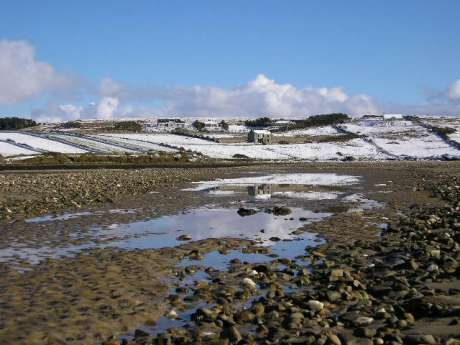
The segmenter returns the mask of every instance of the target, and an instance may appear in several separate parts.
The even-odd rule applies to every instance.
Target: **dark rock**
[[[282,206],[275,206],[273,209],[273,214],[279,216],[287,215],[291,213],[292,212],[290,208]]]
[[[245,217],[245,216],[249,216],[253,215],[257,213],[257,210],[253,209],[239,208],[237,212],[240,216]]]
[[[179,236],[175,239],[177,240],[180,241],[188,241],[192,239],[193,238],[189,235],[184,234]]]

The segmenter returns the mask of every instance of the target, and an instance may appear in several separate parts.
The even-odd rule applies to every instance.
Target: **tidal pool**
[[[56,247],[48,247],[46,243],[30,245],[22,243],[10,243],[9,247],[0,249],[0,261],[25,260],[31,263],[36,263],[45,258],[53,258],[75,254],[83,250],[94,248],[114,247],[127,250],[142,249],[155,249],[176,246],[184,242],[177,239],[180,235],[186,235],[192,242],[209,238],[242,238],[256,241],[262,245],[272,245],[276,243],[270,239],[282,240],[299,238],[291,233],[302,226],[329,217],[333,213],[317,213],[301,208],[292,208],[290,214],[285,216],[276,216],[261,209],[254,215],[242,217],[238,213],[238,208],[214,208],[202,207],[177,214],[165,216],[145,221],[137,221],[126,224],[113,224],[107,227],[92,227],[86,235],[93,239],[92,241],[81,245],[72,245]],[[71,215],[66,215],[64,219],[70,219]]]

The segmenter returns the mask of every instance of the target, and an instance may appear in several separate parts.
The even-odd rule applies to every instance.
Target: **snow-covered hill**
[[[100,154],[117,154],[122,153],[139,154],[155,151],[176,152],[183,149],[199,153],[210,158],[223,159],[230,159],[241,157],[264,160],[301,160],[310,161],[349,160],[426,159],[453,159],[460,158],[460,150],[454,145],[432,131],[425,125],[426,119],[418,121],[404,120],[358,119],[338,126],[315,127],[275,133],[273,137],[295,138],[290,144],[284,141],[280,144],[261,145],[244,142],[244,136],[239,135],[240,141],[225,143],[195,137],[166,133],[106,133],[86,135],[62,132],[48,133],[0,132],[0,155],[7,157],[36,155],[46,152],[60,152],[68,154],[78,154],[88,152]],[[449,119],[432,119],[430,125],[460,129],[460,122]],[[228,138],[234,135],[230,133],[214,135],[210,132],[209,137],[220,138]],[[449,136],[454,140],[460,138],[456,131]],[[318,142],[315,138],[322,138]]]

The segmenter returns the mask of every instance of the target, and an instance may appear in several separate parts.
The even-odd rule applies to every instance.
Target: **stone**
[[[415,335],[407,335],[404,339],[405,343],[409,344],[410,345],[422,344],[435,345],[437,344],[436,339],[431,335],[413,334]]]
[[[365,327],[356,328],[354,334],[359,337],[371,338],[375,336],[377,332],[376,331],[374,328]]]
[[[324,307],[324,304],[322,302],[315,300],[309,300],[307,303],[309,307],[312,311],[317,312],[321,311]]]
[[[178,314],[177,313],[174,309],[171,309],[166,315],[166,317],[170,319],[174,319],[177,318]]]
[[[257,210],[253,209],[239,208],[237,212],[240,216],[245,217],[245,216],[249,216],[253,215],[257,213]]]
[[[328,338],[328,342],[333,345],[342,345],[342,343],[338,336],[334,334],[329,334],[327,338]]]
[[[189,235],[184,234],[179,236],[175,239],[177,240],[180,241],[188,241],[192,239],[193,238]]]
[[[272,211],[274,215],[281,216],[290,214],[292,212],[290,208],[282,206],[275,206]]]
[[[135,339],[148,337],[149,335],[150,334],[140,329],[136,329],[134,335],[134,337]]]
[[[372,324],[374,320],[373,318],[365,316],[361,316],[357,318],[356,318],[354,322],[357,326],[366,326]]]
[[[234,343],[238,343],[239,342],[243,339],[239,330],[234,326],[233,326],[224,330],[224,333],[227,338]]]
[[[257,285],[252,279],[245,277],[247,278],[243,278],[242,283],[243,286],[250,289],[251,290],[257,290]]]

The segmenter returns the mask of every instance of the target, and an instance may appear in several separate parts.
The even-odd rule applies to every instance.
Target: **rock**
[[[329,290],[327,293],[328,300],[331,302],[333,302],[337,301],[341,299],[341,294],[339,292],[335,291],[333,291]]]
[[[329,343],[333,345],[341,345],[342,343],[338,336],[334,334],[329,334],[327,338]]]
[[[134,335],[134,337],[135,339],[148,337],[149,335],[150,334],[140,329],[136,329]]]
[[[360,327],[355,330],[354,334],[359,337],[363,337],[370,338],[374,337],[376,334],[377,333],[375,329],[366,327]]]
[[[288,215],[292,212],[290,208],[282,206],[281,207],[275,206],[272,211],[274,215],[279,216]]]
[[[421,335],[415,334],[417,335],[407,335],[404,339],[405,343],[410,344],[408,345],[425,344],[432,345],[436,345],[437,343],[435,339],[432,335]]]
[[[307,303],[310,309],[311,310],[315,312],[319,312],[324,308],[324,304],[322,302],[315,300],[309,300]]]
[[[224,334],[226,337],[227,338],[234,343],[237,343],[241,341],[242,339],[241,333],[239,331],[235,326],[233,326],[224,330]]]
[[[178,314],[177,313],[174,309],[171,309],[166,315],[166,317],[170,319],[174,319],[177,318]]]
[[[195,249],[195,250],[190,251],[188,255],[190,259],[195,260],[202,260],[204,257],[202,253],[199,250]]]
[[[431,272],[435,272],[439,270],[439,268],[437,264],[433,263],[432,263],[427,267],[427,271],[431,273]]]
[[[372,317],[363,316],[359,316],[361,317],[356,318],[354,322],[357,326],[366,326],[372,324],[374,320]]]
[[[110,338],[103,342],[102,345],[121,345],[120,339],[119,341],[118,339],[114,337],[110,337]]]
[[[245,217],[245,216],[249,216],[253,215],[257,213],[257,210],[253,209],[239,208],[237,212],[240,216]]]
[[[274,236],[275,237],[270,237],[269,240],[275,242],[281,241],[281,238]]]
[[[257,285],[252,279],[248,278],[244,278],[242,281],[242,285],[245,287],[250,289],[251,290],[257,290]]]
[[[334,281],[338,280],[344,276],[344,271],[341,269],[332,269],[330,273],[330,281]]]
[[[179,236],[175,239],[177,240],[180,241],[188,241],[192,239],[193,238],[189,235],[184,234]]]

